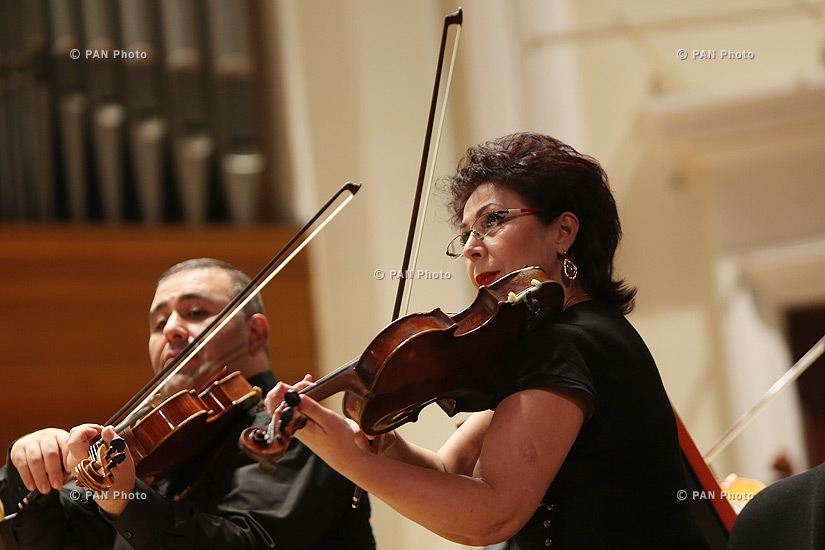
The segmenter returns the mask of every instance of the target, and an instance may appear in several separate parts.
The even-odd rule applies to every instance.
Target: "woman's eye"
[[[503,213],[496,211],[489,213],[486,218],[485,223],[487,230],[497,226],[504,219],[505,215]]]

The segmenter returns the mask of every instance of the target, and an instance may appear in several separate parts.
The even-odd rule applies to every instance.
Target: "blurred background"
[[[348,180],[364,184],[354,201],[265,292],[273,329],[273,365],[279,377],[292,382],[308,371],[321,375],[357,356],[390,319],[423,145],[444,16],[460,6],[443,0],[0,0],[0,414],[2,445],[35,428],[105,420],[149,378],[145,316],[157,276],[172,263],[194,256],[219,256],[254,274],[331,193]],[[438,185],[469,145],[521,129],[548,133],[599,159],[610,176],[625,229],[618,260],[619,272],[638,288],[637,308],[630,317],[655,355],[673,404],[703,454],[825,331],[825,2],[781,0],[654,2],[647,0],[467,0],[441,140],[428,171],[437,183],[422,223],[421,248],[410,292],[409,311],[460,311],[476,296],[461,266],[443,255],[453,233]],[[719,479],[732,472],[768,482],[825,461],[825,372],[821,359],[784,391],[710,464]],[[374,523],[380,545],[400,550],[455,548],[375,502]],[[420,421],[403,429],[416,441],[435,449],[461,420],[427,408]]]

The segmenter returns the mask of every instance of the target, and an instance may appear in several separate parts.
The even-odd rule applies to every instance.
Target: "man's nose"
[[[188,339],[188,330],[182,318],[175,313],[173,313],[167,321],[164,327],[164,336],[170,341],[184,339],[184,340]]]

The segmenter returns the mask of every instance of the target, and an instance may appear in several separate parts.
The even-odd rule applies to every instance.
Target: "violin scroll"
[[[126,457],[126,441],[120,437],[114,437],[108,445],[101,438],[89,448],[88,457],[83,459],[74,469],[76,484],[81,488],[100,493],[108,491],[113,485],[113,477],[111,473],[112,468],[124,461]]]
[[[255,427],[244,429],[239,438],[239,447],[249,456],[262,464],[273,464],[283,456],[292,435],[295,431],[302,428],[306,423],[306,417],[302,416],[294,417],[296,408],[300,402],[300,394],[293,390],[289,390],[284,397],[285,408],[274,417],[266,429]],[[277,421],[277,434],[274,426]]]

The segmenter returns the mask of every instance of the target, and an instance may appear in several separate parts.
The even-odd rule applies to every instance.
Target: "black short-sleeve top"
[[[708,547],[690,511],[689,503],[677,498],[678,490],[686,488],[685,473],[674,415],[655,363],[646,345],[631,324],[615,306],[587,300],[558,313],[542,312],[530,324],[515,349],[509,351],[496,397],[497,403],[516,392],[538,388],[572,388],[588,393],[594,404],[593,415],[586,421],[535,515],[514,539],[515,548],[546,548],[549,540],[553,548],[704,548]]]

